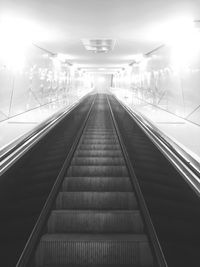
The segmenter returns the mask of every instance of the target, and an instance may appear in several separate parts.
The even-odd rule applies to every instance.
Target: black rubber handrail
[[[40,138],[47,134],[51,129],[57,125],[63,118],[64,117],[77,107],[90,93],[83,97],[77,102],[73,104],[69,107],[67,109],[65,108],[50,117],[32,130],[26,134],[22,136],[1,150],[0,151],[0,174],[2,175],[7,169],[6,164],[7,166],[7,163],[9,168],[12,163],[13,159],[17,159],[21,157],[24,153],[24,151],[33,145],[40,140]],[[4,161],[6,161],[7,159],[8,163]]]
[[[116,100],[127,112],[136,122],[139,126],[141,128],[146,131],[146,134],[156,143],[162,146],[161,152],[162,151],[164,155],[167,155],[168,150],[171,154],[175,155],[172,158],[172,155],[167,157],[170,159],[171,157],[171,162],[175,164],[178,170],[180,170],[180,163],[186,165],[184,166],[188,169],[187,172],[187,181],[190,185],[193,190],[200,196],[200,163],[196,160],[188,153],[182,148],[163,133],[152,123],[146,119],[143,115],[139,114],[123,104],[116,96],[112,94],[112,95]],[[178,158],[179,162],[176,160]],[[181,174],[183,175],[183,171]]]
[[[30,236],[16,266],[17,267],[29,267],[31,259],[38,243],[47,220],[50,213],[56,197],[58,193],[63,180],[65,176],[66,171],[70,165],[71,161],[76,150],[78,144],[83,132],[89,118],[89,117],[96,98],[95,95],[92,103],[84,121],[75,139],[74,143],[73,143],[65,161],[64,162],[60,171],[53,186],[49,195],[46,201],[38,219]]]
[[[133,168],[129,157],[127,152],[123,141],[114,115],[112,109],[109,99],[107,97],[107,99],[109,106],[111,115],[114,125],[119,141],[125,160],[127,168],[129,172],[130,177],[134,187],[139,204],[143,218],[147,228],[147,233],[149,237],[151,245],[153,249],[154,256],[159,267],[168,267],[168,266],[159,241],[154,227],[151,218],[144,198],[136,175]]]

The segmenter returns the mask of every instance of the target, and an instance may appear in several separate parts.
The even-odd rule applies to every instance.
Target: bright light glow
[[[141,71],[146,71],[149,59],[150,58],[145,57],[147,58],[144,57],[142,61],[139,63],[139,67]]]
[[[169,23],[163,26],[163,34],[162,32],[163,37],[162,37],[166,44],[172,45],[176,44],[177,45],[184,45],[185,41],[186,43],[190,43],[196,40],[198,33],[197,29],[195,27],[193,20],[190,18],[178,18],[180,19],[173,20]]]
[[[101,76],[99,77],[98,78],[98,82],[100,83],[104,83],[105,81],[105,77]]]
[[[14,70],[14,71],[18,70],[22,70],[25,64],[26,56],[27,55],[29,46],[34,42],[45,40],[45,35],[44,31],[41,31],[41,27],[39,27],[32,22],[13,16],[5,15],[0,17],[0,34],[1,38],[0,47],[0,59],[3,65]]]
[[[171,35],[168,36],[171,38],[168,38],[169,42],[168,42],[171,47],[171,62],[172,68],[176,71],[180,72],[179,71],[189,67],[190,64],[195,60],[197,56],[200,51],[200,33],[198,29],[194,25],[193,21],[186,20],[176,24],[172,31]]]
[[[156,25],[152,25],[151,28],[147,29],[148,33],[148,37],[150,40],[166,44],[173,44],[183,38],[185,33],[193,27],[193,18],[185,15],[186,16],[180,16],[173,18],[170,19],[166,21],[161,21]]]
[[[61,53],[60,52],[57,56],[57,57],[60,61],[65,62],[67,59],[66,55]]]
[[[60,72],[62,69],[62,62],[57,58],[59,57],[52,57],[52,60],[55,72]]]
[[[171,66],[174,70],[179,72],[181,69],[188,68],[190,64],[194,61],[200,51],[200,34],[199,29],[195,27],[194,21],[191,17],[185,16],[183,17],[179,17],[170,21],[164,23],[160,23],[160,26],[155,29],[150,33],[154,40],[162,42],[167,45],[171,48]]]

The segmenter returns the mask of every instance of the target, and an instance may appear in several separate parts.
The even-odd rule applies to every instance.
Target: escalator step
[[[36,253],[36,266],[39,267],[46,266],[50,267],[67,266],[97,266],[101,265],[108,266],[127,265],[145,267],[153,266],[153,260],[147,238],[145,235],[118,234],[112,235],[96,235],[64,234],[60,235],[56,234],[47,235],[42,237]]]
[[[113,145],[118,144],[118,141],[113,139],[96,139],[98,138],[94,139],[86,139],[84,138],[81,143],[82,144],[94,145],[98,144],[96,145],[102,145],[100,144],[104,145],[108,144]]]
[[[138,210],[128,211],[68,211],[58,210],[56,211],[52,211],[51,215],[48,222],[48,233],[109,233],[130,233],[139,234],[143,233],[143,228],[144,228],[140,213]]]
[[[82,209],[101,210],[99,209],[106,210],[120,210],[125,209],[123,210],[137,209],[137,203],[136,198],[133,192],[70,192],[64,193],[66,192],[60,192],[56,200],[56,209]]]
[[[104,165],[116,165],[120,166],[121,165],[125,165],[125,161],[124,161],[123,157],[115,157],[117,158],[109,157],[74,157],[73,162],[72,160],[72,165]]]
[[[118,144],[92,144],[94,145],[90,144],[81,144],[79,147],[79,149],[84,150],[118,150],[120,149],[120,145]]]
[[[70,166],[70,167],[67,173],[67,176],[71,177],[74,176],[81,176],[79,177],[85,176],[89,177],[94,176],[100,176],[98,177],[104,176],[104,177],[108,176],[117,177],[121,177],[128,176],[128,172],[126,168],[126,166]]]
[[[107,192],[114,191],[122,192],[125,191],[129,192],[132,191],[132,186],[128,177],[66,177],[63,183],[62,187],[62,191],[103,191]]]
[[[122,154],[121,150],[82,150],[80,149],[76,151],[75,156],[84,157],[121,157],[122,155]]]
[[[107,134],[97,134],[93,135],[95,134],[90,134],[84,133],[83,135],[84,139],[93,139],[91,140],[96,139],[108,140],[112,139],[110,140],[114,139],[117,140],[116,135],[114,134],[105,135]]]
[[[104,130],[87,130],[83,133],[85,134],[100,135],[116,135],[115,131],[111,130],[108,131]]]

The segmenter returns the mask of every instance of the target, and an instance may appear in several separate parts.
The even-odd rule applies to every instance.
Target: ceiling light
[[[81,39],[82,43],[87,51],[90,51],[96,53],[107,53],[113,50],[116,42],[116,40],[110,39]]]

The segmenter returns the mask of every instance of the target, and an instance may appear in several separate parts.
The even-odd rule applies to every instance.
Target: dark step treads
[[[100,131],[104,132],[102,131],[108,132],[112,131],[113,133],[114,131],[113,127],[106,127],[100,126],[102,127],[94,126],[96,127],[91,127],[88,125],[85,130],[88,131]],[[95,118],[93,119],[97,121],[97,118]],[[94,124],[94,120],[92,123]]]
[[[56,210],[52,211],[52,212],[48,222],[48,233],[130,233],[139,234],[143,233],[144,228],[140,213],[138,210],[128,211],[70,211]]]
[[[106,139],[104,140],[116,139],[116,135],[114,134],[105,135],[101,134],[90,134],[84,133],[83,136],[84,139],[93,139],[91,140],[96,139],[104,139],[102,140]]]
[[[100,135],[115,135],[116,134],[115,131],[111,130],[113,131],[107,131],[93,130],[87,130],[83,133],[85,134]]]
[[[78,149],[85,150],[117,150],[121,149],[119,144],[81,144]]]
[[[102,145],[100,144],[105,145],[107,144],[110,145],[108,144],[112,145],[119,144],[117,140],[111,139],[96,139],[98,138],[94,139],[86,139],[84,138],[81,143],[81,144],[94,145],[92,144],[96,145],[94,144]]]
[[[124,161],[123,157],[74,157],[74,159],[72,161],[72,165],[99,165],[103,166],[108,165],[114,166],[113,165],[121,166],[119,165],[125,165],[125,161]]]
[[[64,234],[66,235],[53,234],[49,235],[47,234],[42,237],[36,253],[36,267],[48,266],[49,267],[89,265],[97,266],[101,264],[106,266],[119,264],[124,265],[128,265],[144,267],[148,267],[153,266],[153,260],[147,238],[145,235],[118,234],[112,235],[96,235]]]
[[[137,203],[136,198],[133,192],[60,192],[56,200],[56,209],[74,209],[78,210],[79,209],[104,210],[126,210],[137,209]]]
[[[112,191],[119,191],[123,192],[124,191],[131,192],[132,190],[132,186],[129,177],[66,177],[63,183],[62,187],[62,191],[101,191],[109,192]]]
[[[84,157],[122,157],[122,153],[121,150],[82,150],[80,149],[76,151],[75,156]]]
[[[67,172],[67,176],[78,176],[82,177],[87,176],[87,177],[96,176],[105,176],[103,177],[110,176],[117,177],[117,176],[121,177],[128,176],[128,172],[126,166],[70,166],[70,167]]]

